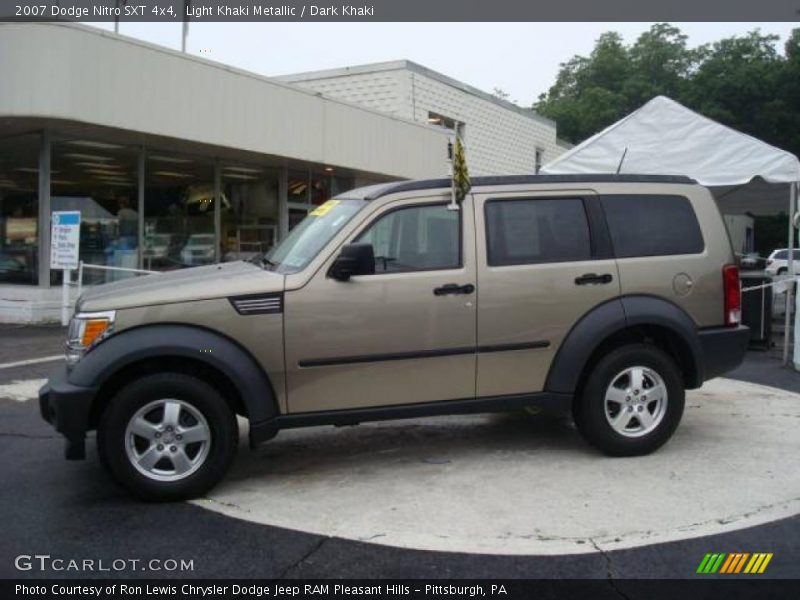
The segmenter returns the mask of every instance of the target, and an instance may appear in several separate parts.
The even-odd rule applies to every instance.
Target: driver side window
[[[460,211],[449,211],[445,204],[412,206],[393,210],[383,215],[358,237],[357,242],[371,244],[375,253],[375,273],[420,271],[459,268],[461,264],[461,234]]]

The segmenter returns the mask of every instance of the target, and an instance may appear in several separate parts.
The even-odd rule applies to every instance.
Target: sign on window
[[[51,246],[50,269],[77,269],[79,260],[80,226],[80,211],[56,211],[52,213],[51,226]]]

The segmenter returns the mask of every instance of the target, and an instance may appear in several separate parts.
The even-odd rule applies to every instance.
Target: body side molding
[[[500,352],[543,348],[547,348],[551,343],[547,340],[504,344],[434,349],[406,352],[347,356],[324,358],[303,359],[298,362],[298,366],[303,368],[390,361],[463,355],[468,354]]]

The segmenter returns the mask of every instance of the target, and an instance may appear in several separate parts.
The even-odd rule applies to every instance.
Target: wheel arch
[[[651,342],[667,352],[681,369],[686,389],[698,388],[704,380],[702,352],[694,321],[683,309],[662,298],[645,295],[632,295],[614,299],[592,309],[577,322],[564,339],[550,367],[545,386],[546,391],[573,394],[578,391],[586,374],[597,360],[612,348],[628,343]]]
[[[90,424],[94,426],[107,403],[114,393],[134,377],[150,373],[172,371],[193,375],[215,387],[228,401],[235,412],[246,417],[253,423],[266,421],[279,413],[276,397],[268,376],[252,355],[233,340],[215,331],[195,326],[176,324],[154,324],[125,330],[110,337],[86,355],[70,372],[69,379],[72,384],[97,389],[90,412]]]

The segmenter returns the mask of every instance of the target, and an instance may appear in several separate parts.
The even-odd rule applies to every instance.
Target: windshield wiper
[[[263,268],[274,268],[278,264],[266,258],[266,256],[262,254],[258,254],[245,261],[253,264],[257,264]]]

